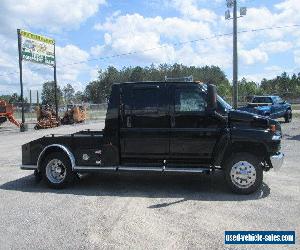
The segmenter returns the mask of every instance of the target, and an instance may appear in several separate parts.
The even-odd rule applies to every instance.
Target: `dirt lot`
[[[284,137],[283,144],[283,151],[286,155],[286,161],[281,171],[276,173],[272,171],[265,173],[263,188],[258,192],[247,196],[233,195],[227,188],[220,173],[209,176],[187,175],[173,175],[165,176],[158,174],[108,174],[87,176],[65,190],[51,190],[41,183],[35,183],[32,171],[23,171],[18,168],[21,161],[20,145],[48,133],[69,133],[88,128],[99,129],[103,127],[103,122],[63,127],[41,131],[30,131],[23,133],[7,124],[0,128],[0,249],[127,249],[241,249],[241,246],[224,246],[224,230],[296,230],[296,246],[271,246],[269,249],[299,249],[300,213],[300,118],[295,118],[291,124],[283,124]],[[254,246],[243,245],[242,249],[253,249]],[[255,247],[255,249],[268,249],[266,245]]]

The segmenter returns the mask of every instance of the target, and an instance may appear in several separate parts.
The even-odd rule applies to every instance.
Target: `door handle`
[[[127,116],[126,123],[127,127],[130,128],[131,128],[132,124],[131,120],[131,116]]]
[[[171,116],[171,127],[175,127],[175,117],[173,116]]]

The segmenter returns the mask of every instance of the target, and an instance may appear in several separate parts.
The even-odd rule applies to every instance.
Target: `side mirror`
[[[208,96],[207,101],[208,99],[207,106],[207,110],[210,111],[216,111],[217,107],[217,95],[216,86],[211,84],[208,84],[207,87],[207,98]]]

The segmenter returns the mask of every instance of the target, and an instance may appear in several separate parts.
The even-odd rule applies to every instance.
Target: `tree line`
[[[187,66],[180,64],[175,64],[171,65],[167,64],[162,64],[156,67],[153,64],[148,67],[125,67],[119,70],[112,66],[108,67],[105,71],[99,70],[97,79],[88,83],[82,96],[87,101],[93,103],[102,103],[106,101],[110,93],[111,85],[116,82],[137,81],[164,81],[166,76],[175,78],[192,75],[194,80],[206,83],[211,83],[216,85],[218,89],[218,93],[227,100],[231,100],[232,92],[232,86],[224,72],[218,66],[205,66],[201,67],[191,66]],[[284,72],[282,74],[272,79],[264,79],[260,82],[249,81],[243,78],[238,82],[239,98],[240,101],[245,101],[246,98],[256,95],[268,95],[272,94],[282,96],[286,98],[295,98],[300,96],[300,72],[291,76]]]
[[[104,70],[99,70],[97,79],[88,83],[83,91],[75,91],[72,85],[68,84],[62,88],[58,85],[57,92],[58,99],[60,104],[66,104],[87,102],[92,103],[102,103],[106,102],[111,90],[111,85],[116,82],[141,81],[164,81],[166,76],[173,78],[193,76],[194,81],[216,84],[219,94],[230,102],[232,93],[232,86],[224,72],[217,66],[205,66],[201,67],[191,66],[187,66],[180,64],[162,64],[157,66],[153,65],[145,67],[125,67],[120,69],[110,66]],[[300,73],[291,75],[291,76],[284,72],[272,79],[264,79],[259,83],[252,81],[248,81],[243,77],[239,82],[239,100],[244,102],[246,97],[250,97],[254,95],[267,95],[274,94],[282,96],[286,98],[295,98],[300,96]],[[43,104],[47,104],[54,105],[54,82],[45,82],[42,89],[41,98]],[[9,103],[19,100],[18,94],[13,94],[14,98],[0,96],[0,99],[8,99]]]
[[[16,93],[11,94],[13,95],[0,95],[0,100],[3,100],[9,103],[17,104],[15,103],[21,103],[22,99],[21,100],[21,96]],[[28,103],[28,99],[26,98],[24,98],[24,103]]]

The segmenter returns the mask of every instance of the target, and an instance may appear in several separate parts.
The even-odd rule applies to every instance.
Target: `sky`
[[[145,1],[103,0],[0,0],[0,94],[20,93],[17,39],[17,28],[54,38],[56,42],[57,75],[58,83],[62,87],[69,83],[73,85],[76,91],[83,91],[87,83],[97,78],[97,70],[106,68],[110,65],[120,68],[127,66],[147,66],[151,64],[176,63],[199,66],[210,65],[217,65],[224,71],[228,78],[232,80],[232,36],[227,34],[232,32],[232,20],[225,20],[224,13],[227,9],[225,0],[151,0]],[[238,19],[238,35],[239,79],[244,78],[258,82],[265,78],[272,78],[286,70],[287,74],[300,73],[300,26],[293,26],[300,23],[300,7],[299,0],[238,0],[238,7],[247,7],[247,15]],[[53,67],[23,61],[23,70],[24,92],[27,97],[30,89],[34,91],[41,90],[43,82],[53,79]],[[276,28],[257,31],[250,30],[275,27]]]

